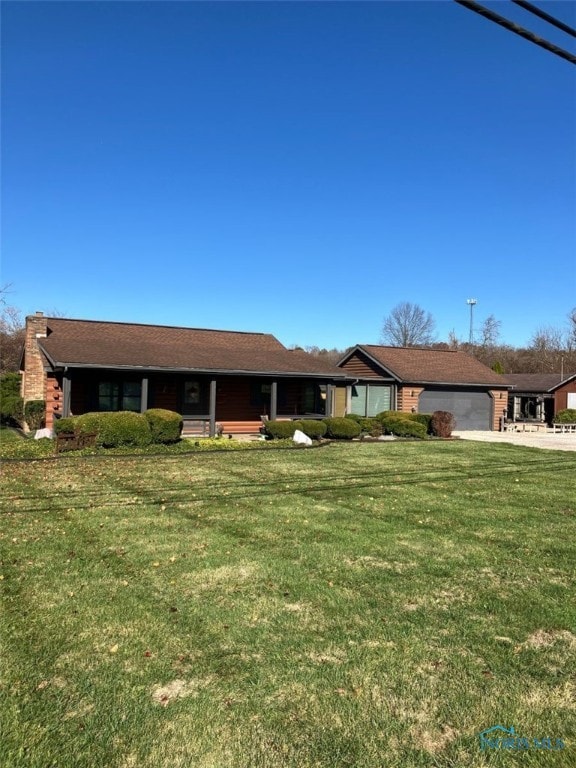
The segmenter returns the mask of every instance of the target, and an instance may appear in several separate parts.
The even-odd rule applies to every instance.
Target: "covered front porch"
[[[47,387],[48,422],[61,416],[76,415],[92,411],[112,411],[127,410],[143,412],[151,408],[163,408],[181,413],[184,421],[184,434],[192,435],[215,436],[219,431],[228,434],[246,434],[259,432],[263,418],[278,419],[324,418],[333,414],[335,381],[322,377],[299,376],[229,375],[222,373],[193,374],[182,372],[103,370],[80,368],[70,368],[49,377]]]

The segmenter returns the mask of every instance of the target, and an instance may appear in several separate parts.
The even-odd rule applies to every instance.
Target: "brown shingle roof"
[[[48,318],[48,336],[38,342],[53,366],[121,367],[182,370],[268,373],[342,376],[342,371],[300,350],[289,351],[273,336],[269,334],[213,330],[54,318]]]
[[[514,385],[516,391],[530,393],[542,393],[547,392],[551,389],[556,387],[564,380],[571,378],[571,375],[564,376],[563,378],[558,374],[529,374],[522,373],[518,374],[506,374],[505,377],[510,383]]]
[[[466,353],[460,351],[444,350],[436,350],[424,348],[405,348],[371,345],[360,345],[360,349],[365,351],[372,359],[383,366],[402,382],[411,383],[426,383],[507,387],[509,384],[506,379]]]

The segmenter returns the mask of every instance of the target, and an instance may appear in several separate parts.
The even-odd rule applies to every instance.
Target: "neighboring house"
[[[358,345],[349,351],[337,364],[356,381],[348,385],[346,411],[370,416],[387,409],[431,413],[437,410],[449,411],[455,416],[457,430],[498,430],[507,407],[508,390],[512,387],[503,377],[464,352],[423,348],[404,348],[370,345]]]
[[[567,408],[576,408],[576,374],[563,377],[559,374],[507,374],[503,377],[514,387],[509,394],[508,418],[515,421],[535,420],[550,423],[558,412]]]
[[[171,409],[183,415],[186,432],[215,435],[217,421],[226,433],[258,432],[263,414],[271,418],[322,417],[333,413],[335,385],[345,383],[345,372],[301,350],[288,350],[271,334],[237,332],[44,317],[41,312],[26,319],[26,335],[22,369],[22,396],[25,401],[41,399],[46,401],[46,426],[51,427],[55,418],[93,411],[131,410],[141,412],[153,407]]]

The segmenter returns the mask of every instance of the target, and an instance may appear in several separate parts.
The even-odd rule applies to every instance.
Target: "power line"
[[[536,6],[524,0],[510,0],[515,4],[521,7],[525,10],[533,14],[555,26],[570,35],[576,38],[576,31],[565,23],[558,20],[549,14],[543,11]]]
[[[576,56],[529,31],[481,5],[473,0],[455,0],[453,1],[497,24],[566,60],[573,64],[576,64]]]

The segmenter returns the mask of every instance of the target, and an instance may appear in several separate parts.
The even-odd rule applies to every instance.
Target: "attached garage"
[[[356,345],[338,362],[349,378],[346,412],[367,415],[387,409],[409,412],[431,413],[438,410],[448,411],[455,416],[457,430],[498,430],[506,413],[509,390],[512,386],[507,380],[471,356],[461,351],[445,349],[388,347],[375,345]]]
[[[492,423],[492,399],[486,391],[477,391],[457,389],[426,389],[420,394],[419,403],[419,412],[430,413],[438,410],[447,411],[455,416],[457,430],[490,430]]]

